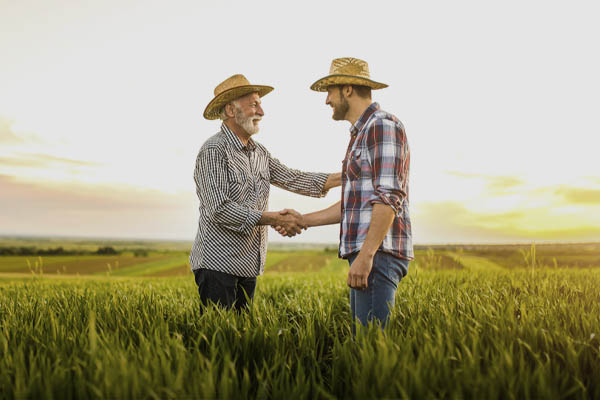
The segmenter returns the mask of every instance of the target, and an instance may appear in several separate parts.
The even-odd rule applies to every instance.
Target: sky
[[[414,239],[416,244],[588,241],[600,241],[600,163],[597,158],[600,104],[599,5],[592,1],[358,1],[246,2],[99,0],[0,0],[0,235],[46,235],[193,240],[197,229],[198,205],[192,171],[201,144],[219,130],[220,121],[205,121],[201,113],[213,97],[214,87],[232,74],[243,73],[252,83],[272,86],[276,89],[261,100],[265,113],[256,139],[287,166],[313,172],[339,172],[349,138],[349,122],[333,121],[324,94],[308,90],[311,83],[328,74],[332,58],[353,57],[368,61],[372,79],[390,86],[373,92],[373,99],[404,122],[411,152],[410,205]],[[269,209],[293,208],[305,213],[327,207],[341,198],[337,188],[321,199],[306,198],[272,187]],[[290,240],[270,230],[270,241],[336,243],[339,226],[315,227]]]

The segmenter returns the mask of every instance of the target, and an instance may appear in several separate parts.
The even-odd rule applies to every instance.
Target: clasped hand
[[[277,224],[272,225],[273,229],[274,229],[283,236],[292,237],[302,232],[303,229],[306,230],[308,226],[304,220],[304,217],[298,212],[292,209],[284,209],[279,212],[279,216],[277,219]]]

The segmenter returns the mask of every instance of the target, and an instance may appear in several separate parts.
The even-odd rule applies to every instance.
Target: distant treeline
[[[117,255],[121,253],[110,246],[99,247],[96,251],[83,250],[79,249],[65,250],[62,246],[54,248],[39,249],[34,246],[26,247],[27,246],[13,247],[4,247],[0,246],[0,255],[25,256],[61,255]]]

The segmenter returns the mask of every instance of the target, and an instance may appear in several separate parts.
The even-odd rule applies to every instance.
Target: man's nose
[[[258,105],[256,110],[256,114],[257,114],[262,117],[263,115],[264,117],[264,111],[260,105]]]
[[[326,105],[330,105],[329,93],[326,97]]]

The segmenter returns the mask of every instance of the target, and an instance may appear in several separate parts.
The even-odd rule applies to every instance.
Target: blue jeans
[[[354,322],[359,321],[364,327],[370,322],[378,322],[383,330],[388,321],[390,312],[394,305],[395,301],[395,293],[399,282],[407,274],[408,270],[409,260],[398,258],[390,254],[381,251],[377,251],[373,260],[373,266],[368,278],[368,287],[362,290],[350,289],[350,303],[353,320]],[[348,261],[351,266],[359,253],[354,253],[348,256]],[[353,323],[353,330],[355,326]]]

